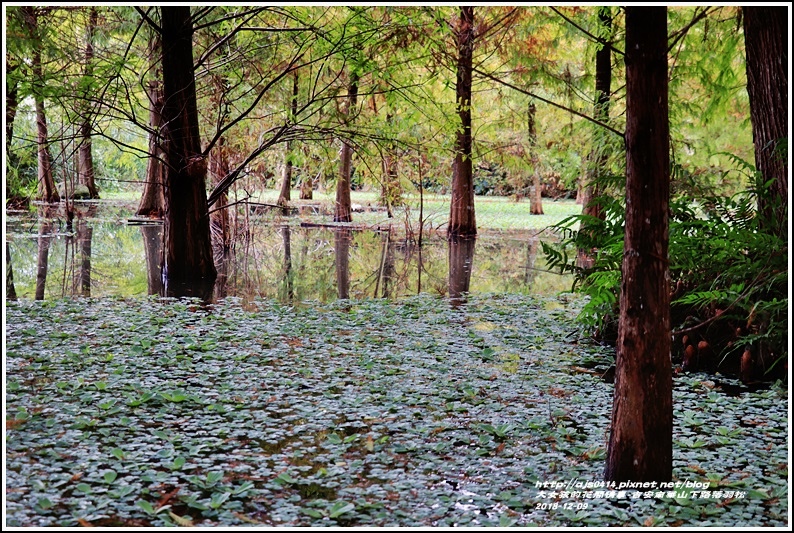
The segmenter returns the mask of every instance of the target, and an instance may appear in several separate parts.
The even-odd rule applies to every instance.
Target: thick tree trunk
[[[747,90],[749,97],[756,165],[764,182],[772,181],[770,195],[760,195],[758,208],[765,226],[778,235],[785,237],[788,225],[788,182],[787,145],[789,111],[788,106],[788,86],[787,69],[789,65],[787,43],[789,15],[786,6],[748,6],[742,8],[746,51]]]
[[[542,188],[540,176],[539,161],[536,149],[537,141],[536,126],[535,122],[536,106],[531,101],[528,105],[527,118],[529,152],[533,176],[532,194],[530,198],[530,213],[533,215],[543,215],[542,200]]]
[[[95,199],[99,197],[95,181],[91,134],[92,130],[92,122],[91,107],[88,103],[89,95],[85,95],[80,127],[80,134],[81,138],[78,150],[78,182],[88,188],[90,198]],[[90,7],[86,41],[85,62],[85,78],[90,80],[93,76],[93,60],[94,56],[93,37],[98,21],[98,13],[96,7]]]
[[[606,164],[606,155],[605,136],[610,134],[599,127],[595,131],[593,138],[593,146],[590,153],[583,193],[583,214],[604,221],[604,214],[600,203],[598,199],[601,194],[601,187],[598,180],[604,175],[604,168]],[[595,89],[595,102],[594,117],[604,123],[608,122],[609,116],[609,105],[611,94],[611,48],[603,44],[596,54]],[[611,33],[612,17],[610,7],[603,6],[599,8],[598,17],[605,36]],[[580,267],[591,268],[594,260],[593,256],[594,250],[579,249],[577,260]]]
[[[343,140],[340,155],[340,171],[339,178],[336,189],[336,196],[334,222],[352,222],[351,185],[352,155],[353,150],[351,145],[347,141]],[[358,90],[358,74],[351,74],[347,102],[345,108],[345,122],[349,125],[351,119],[351,115],[355,109]]]
[[[277,204],[283,207],[287,207],[290,200],[290,192],[292,184],[292,172],[293,168],[292,153],[292,142],[287,140],[283,174],[280,193]],[[292,98],[290,108],[290,120],[294,125],[297,120],[297,116],[298,94],[299,88],[297,71],[293,71],[293,78]],[[284,215],[288,214],[288,211],[285,209]]]
[[[147,90],[149,102],[149,124],[150,128],[147,167],[143,191],[136,215],[157,218],[163,218],[165,214],[164,182],[165,178],[163,143],[161,132],[163,124],[162,115],[163,102],[162,73],[162,46],[159,34],[152,29],[149,44],[150,65],[151,77],[147,85]]]
[[[669,148],[666,7],[626,7],[626,128],[627,170],[625,235],[615,382],[611,428],[605,477],[612,481],[670,481],[672,474],[672,386],[668,256]]]
[[[22,7],[23,15],[31,39],[34,43],[31,61],[31,65],[33,76],[33,93],[35,104],[37,131],[38,177],[38,199],[48,203],[56,203],[61,200],[57,190],[52,173],[52,158],[49,151],[48,133],[43,92],[44,86],[43,72],[41,62],[41,49],[37,7]]]
[[[207,169],[207,163],[201,152],[192,51],[192,24],[189,6],[162,6],[163,84],[164,103],[162,113],[165,135],[165,192],[166,206],[164,250],[164,279],[168,293],[179,284],[209,285],[217,276],[213,261],[205,181]],[[203,288],[195,287],[201,295],[207,292]]]
[[[474,8],[470,6],[461,7],[456,31],[458,54],[456,89],[457,108],[461,126],[456,136],[449,224],[447,233],[448,239],[476,236],[477,232],[475,213],[472,165],[471,100],[472,74],[472,62],[474,42]]]

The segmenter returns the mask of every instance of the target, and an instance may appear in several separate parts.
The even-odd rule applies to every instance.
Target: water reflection
[[[9,300],[16,300],[17,298],[13,277],[12,261],[11,256],[9,244],[10,243],[6,242],[6,298]]]
[[[75,235],[59,233],[59,217],[12,216],[7,222],[7,256],[13,258],[13,288],[19,298],[45,298],[65,296],[93,296],[193,295],[211,301],[229,297],[278,299],[286,302],[316,300],[325,302],[337,299],[398,298],[420,293],[429,293],[464,302],[467,294],[512,293],[551,295],[570,288],[570,278],[547,272],[537,238],[481,234],[476,241],[477,258],[474,262],[475,241],[448,242],[443,238],[426,238],[422,247],[393,231],[362,231],[349,228],[323,228],[257,223],[255,218],[245,227],[237,228],[228,248],[214,248],[214,260],[218,275],[214,286],[189,287],[184,284],[165,287],[161,275],[163,227],[158,224],[133,225],[124,223],[129,213],[108,212],[101,208],[95,218],[82,217],[77,220]]]
[[[470,285],[473,266],[473,261],[476,239],[473,238],[461,239],[453,239],[449,241],[449,298],[453,305],[458,305],[465,302],[470,289]]]

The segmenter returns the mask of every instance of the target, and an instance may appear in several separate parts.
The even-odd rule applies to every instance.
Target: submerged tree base
[[[681,483],[674,499],[665,492],[586,495],[586,489],[552,495],[551,482],[601,482],[612,386],[600,379],[601,369],[611,364],[611,353],[573,336],[572,321],[581,305],[580,299],[493,295],[470,297],[467,304],[454,308],[447,299],[422,296],[398,301],[374,300],[285,305],[263,300],[246,303],[230,297],[211,307],[191,299],[95,299],[7,302],[6,526],[86,526],[479,526],[664,525],[785,526],[788,512],[787,463],[788,437],[786,391],[778,388],[755,392],[729,390],[726,383],[683,374],[675,378],[674,481]],[[711,486],[707,498],[696,487]]]

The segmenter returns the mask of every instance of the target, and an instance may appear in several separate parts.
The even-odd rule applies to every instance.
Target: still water
[[[481,234],[476,240],[450,244],[441,236],[426,236],[421,247],[414,241],[391,231],[356,230],[342,227],[302,227],[299,220],[287,217],[279,220],[253,220],[243,228],[238,228],[227,253],[216,253],[216,265],[219,275],[211,294],[215,300],[226,297],[269,298],[285,301],[329,301],[337,299],[396,298],[423,293],[456,298],[466,294],[505,293],[553,295],[571,288],[571,278],[547,271],[538,236]],[[52,299],[68,297],[139,296],[163,294],[160,267],[163,228],[159,223],[130,223],[131,207],[101,203],[79,207],[70,230],[61,210],[6,213],[7,295],[13,291],[18,298]]]

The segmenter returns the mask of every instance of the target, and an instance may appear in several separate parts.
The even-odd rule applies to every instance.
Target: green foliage
[[[770,231],[757,212],[759,197],[771,198],[770,183],[760,183],[751,164],[734,157],[738,170],[752,175],[756,185],[747,191],[732,196],[676,197],[670,203],[669,255],[671,288],[673,292],[672,311],[672,326],[674,330],[706,325],[699,335],[717,337],[722,356],[738,356],[745,348],[762,349],[778,360],[787,356],[787,321],[788,245],[784,239]],[[544,243],[544,251],[551,267],[575,275],[574,286],[591,297],[578,318],[589,333],[611,340],[616,338],[623,246],[624,207],[614,199],[602,197],[600,201],[606,215],[605,220],[581,215],[572,216],[555,226],[565,235],[560,244]],[[593,250],[595,255],[593,265],[579,265],[575,250]],[[579,229],[572,229],[578,221]]]

